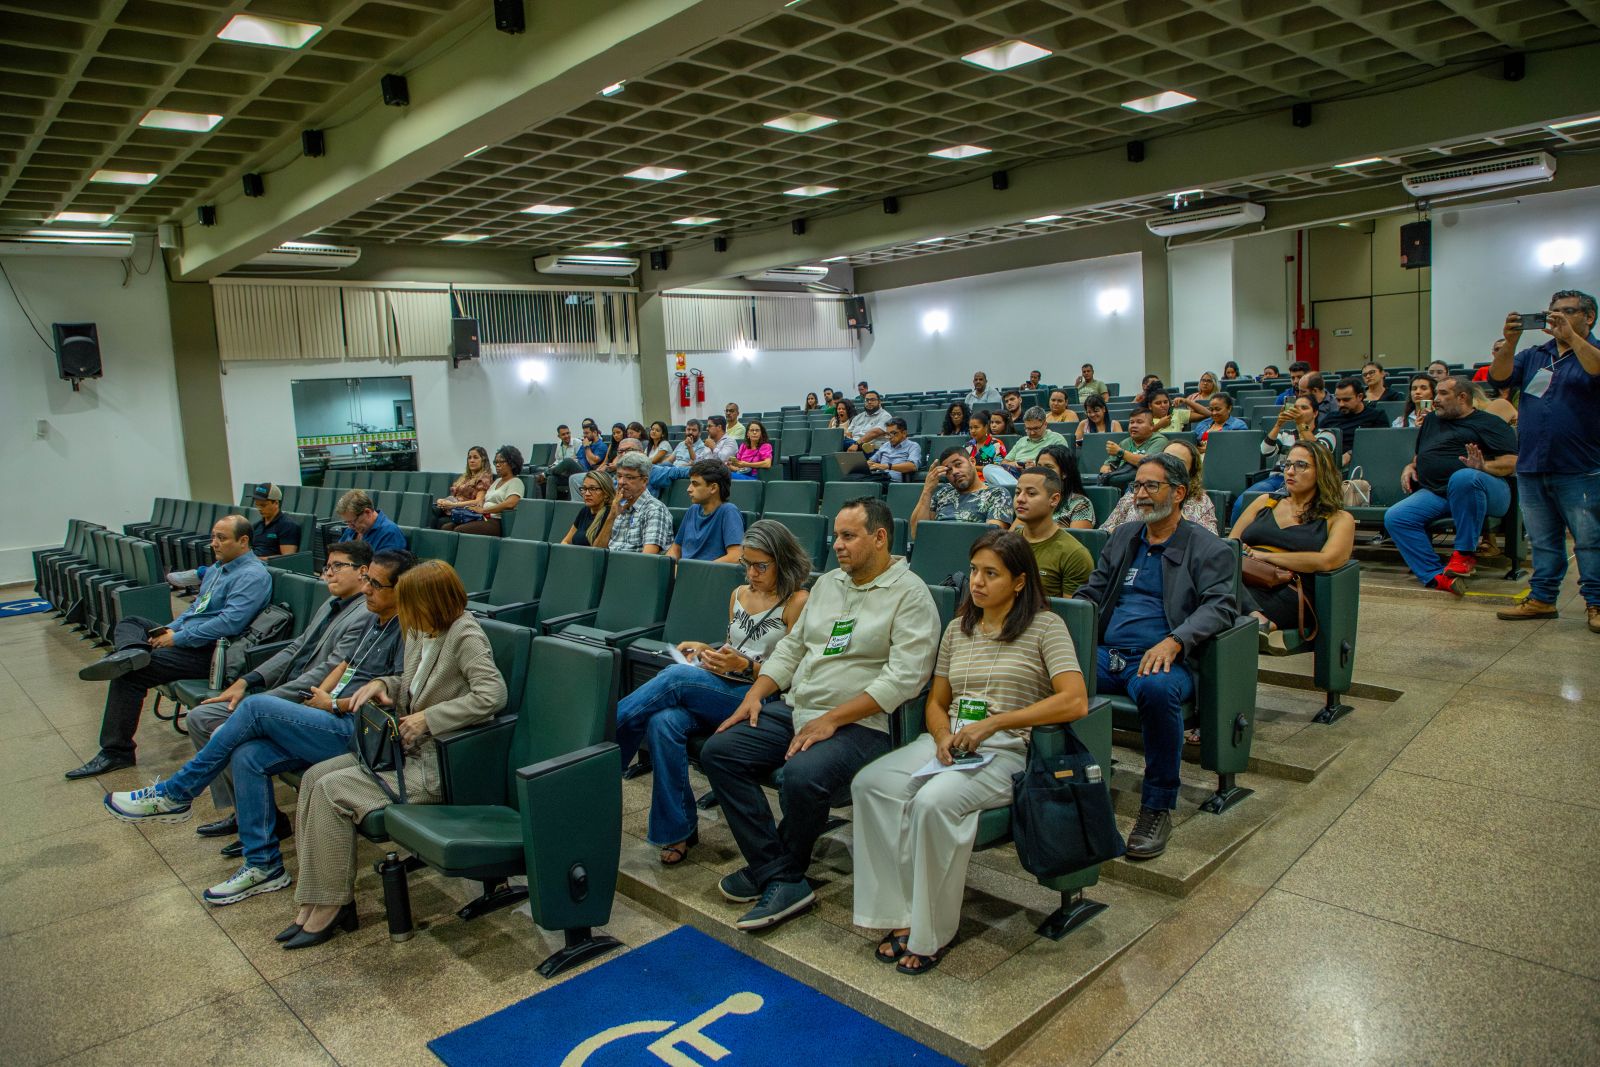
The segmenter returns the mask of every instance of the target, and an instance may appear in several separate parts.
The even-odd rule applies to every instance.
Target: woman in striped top
[[[877,958],[907,974],[924,973],[940,963],[957,931],[967,869],[981,811],[1010,804],[1012,776],[1024,768],[1030,726],[1076,721],[1087,713],[1086,689],[1071,637],[1062,619],[1049,609],[1031,549],[1021,535],[993,529],[973,543],[969,555],[969,593],[942,637],[926,708],[927,734],[864,767],[851,784],[855,815],[855,921],[858,926],[889,930],[876,949]],[[954,765],[972,754],[989,761],[966,769]],[[917,772],[932,761],[946,770],[922,777]]]

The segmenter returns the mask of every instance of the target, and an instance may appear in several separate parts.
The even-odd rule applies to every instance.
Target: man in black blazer
[[[1210,531],[1182,518],[1181,507],[1188,493],[1189,473],[1179,458],[1161,452],[1140,462],[1131,488],[1140,522],[1122,524],[1112,533],[1092,576],[1074,595],[1094,602],[1099,608],[1099,641],[1096,668],[1099,693],[1129,695],[1138,706],[1145,749],[1145,771],[1139,816],[1126,844],[1129,859],[1150,859],[1164,852],[1171,830],[1171,811],[1176,807],[1183,740],[1182,705],[1194,697],[1195,678],[1190,664],[1199,645],[1232,627],[1240,611],[1234,592],[1236,563],[1232,550]]]

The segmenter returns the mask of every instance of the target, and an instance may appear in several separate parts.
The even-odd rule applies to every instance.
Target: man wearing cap
[[[256,556],[264,558],[297,553],[302,542],[302,534],[299,524],[284,514],[281,507],[282,489],[274,483],[261,483],[254,486],[252,496],[259,518],[252,524],[250,546]],[[207,572],[207,566],[194,570],[172,572],[167,575],[168,583],[181,591],[194,591],[199,589]]]

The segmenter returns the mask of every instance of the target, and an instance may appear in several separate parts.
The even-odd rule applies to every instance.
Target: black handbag
[[[1117,828],[1108,784],[1095,757],[1070,729],[1063,731],[1065,752],[1047,757],[1032,745],[1025,770],[1013,775],[1012,831],[1019,860],[1024,869],[1039,879],[1064,876],[1116,858],[1125,854],[1125,843]]]
[[[398,717],[393,708],[370,701],[357,710],[352,745],[360,764],[394,803],[405,803],[406,791],[404,776],[404,749],[398,725]],[[391,788],[380,772],[394,772],[399,792]]]

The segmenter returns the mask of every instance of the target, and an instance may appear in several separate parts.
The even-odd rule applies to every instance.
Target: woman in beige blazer
[[[370,700],[395,706],[406,753],[404,774],[407,803],[439,803],[441,794],[438,752],[432,736],[486,721],[506,705],[507,690],[482,627],[466,610],[467,594],[451,565],[433,559],[419,564],[400,577],[395,590],[405,647],[403,675],[376,678],[358,692],[351,704],[358,708]],[[277,936],[287,950],[324,943],[341,929],[354,931],[357,923],[353,897],[358,826],[365,816],[392,803],[385,791],[351,753],[310,767],[301,782],[297,818],[299,875],[295,899],[300,906],[296,922]],[[393,773],[383,775],[391,790],[398,790]]]

